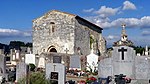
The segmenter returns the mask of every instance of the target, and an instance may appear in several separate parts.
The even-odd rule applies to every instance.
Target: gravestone
[[[150,68],[150,64],[149,66],[150,62],[150,58],[149,60],[147,56],[138,56],[137,55],[135,64],[136,72],[136,79],[149,79],[150,77],[149,78],[150,72],[149,74],[150,70],[149,72]]]
[[[61,63],[61,59],[62,60],[61,56],[53,56],[53,63]]]
[[[0,55],[0,82],[2,78],[5,77],[6,79],[6,59],[4,55]]]
[[[25,54],[25,63],[28,64],[35,64],[35,55],[33,54]]]
[[[72,55],[74,56],[70,56],[70,69],[76,69],[81,70],[81,64],[80,57],[77,55]]]
[[[99,58],[97,54],[96,56],[93,52],[93,51],[92,49],[91,54],[87,55],[87,70],[91,71],[90,70],[91,68],[93,73],[95,69],[96,71],[98,67],[98,58]]]
[[[135,66],[135,60],[136,56],[135,55],[135,51],[132,47],[124,46],[120,46],[118,47],[113,47],[112,54],[112,56],[107,58],[105,58],[101,60],[100,60],[98,68],[99,68],[98,71],[99,77],[104,78],[108,77],[109,76],[113,76],[121,74],[123,74],[130,78],[135,79],[135,73],[136,75],[135,69],[136,71]]]
[[[38,63],[38,68],[45,68],[45,57],[43,53],[40,55],[40,57]]]
[[[55,83],[53,84],[65,84],[66,79],[65,66],[63,64],[55,63],[47,63],[46,66],[46,79],[49,79],[51,81],[55,81]]]
[[[27,64],[23,62],[19,62],[16,66],[16,81],[18,81],[18,80],[27,76],[28,68]]]
[[[112,68],[112,59],[110,58],[105,58],[105,59],[100,61],[98,65],[98,73],[99,77],[103,78],[107,78],[108,76],[112,76],[113,75],[112,70],[113,66]]]
[[[135,62],[135,56],[136,58],[135,54],[135,50],[131,47],[125,46],[118,46],[120,47],[115,47],[113,48],[112,57],[112,61],[113,71],[113,75],[117,75],[122,74],[126,75],[126,76],[131,78],[135,78],[135,66],[134,68],[135,64],[134,66]]]
[[[6,69],[6,59],[4,55],[0,55],[0,72],[3,77],[5,77]]]

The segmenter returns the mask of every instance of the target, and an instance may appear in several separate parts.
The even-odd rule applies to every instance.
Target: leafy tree
[[[11,49],[12,48],[20,48],[21,46],[25,46],[25,43],[20,41],[10,41],[9,45]]]
[[[32,47],[32,43],[29,42],[24,45],[27,47]]]
[[[143,53],[145,49],[144,48],[140,46],[141,47],[137,46],[135,47],[134,48],[136,52],[136,55],[138,53],[143,54]]]

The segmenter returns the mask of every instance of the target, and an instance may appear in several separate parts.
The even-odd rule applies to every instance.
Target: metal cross
[[[124,52],[128,50],[123,48],[125,47],[120,48],[122,49],[117,49],[119,50],[117,51],[122,53],[122,60],[124,60]]]

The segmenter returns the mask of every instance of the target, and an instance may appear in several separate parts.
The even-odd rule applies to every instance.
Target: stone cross
[[[67,53],[65,54],[67,54],[69,50],[68,49],[67,47],[64,51]]]
[[[122,49],[117,49],[119,50],[117,51],[122,53],[122,60],[124,60],[124,52],[128,50],[123,48],[125,47],[120,48]]]

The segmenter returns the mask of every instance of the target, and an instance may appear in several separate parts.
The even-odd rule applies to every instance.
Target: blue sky
[[[51,10],[59,10],[61,11],[70,13],[75,14],[92,22],[98,25],[103,28],[103,35],[107,41],[107,45],[112,45],[113,42],[118,40],[120,39],[121,29],[121,24],[124,23],[127,25],[126,30],[129,39],[133,41],[135,45],[142,46],[149,45],[150,47],[150,10],[149,12],[150,4],[149,6],[150,1],[148,0],[96,0],[47,0],[0,0],[0,43],[3,43],[8,44],[10,40],[18,40],[26,42],[32,42],[32,20],[43,15],[47,12]]]

